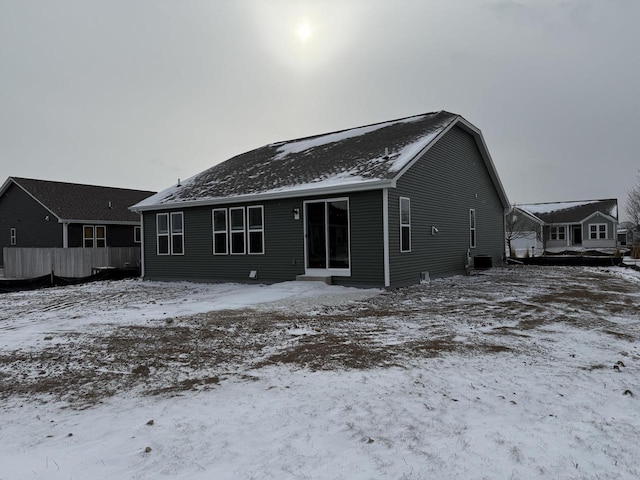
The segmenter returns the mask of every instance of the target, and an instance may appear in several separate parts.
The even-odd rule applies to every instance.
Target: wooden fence
[[[33,278],[53,273],[58,276],[65,277],[85,277],[91,275],[96,268],[112,267],[117,268],[140,267],[140,247],[75,248],[23,248],[5,247],[3,251],[4,273],[5,277],[18,279]]]

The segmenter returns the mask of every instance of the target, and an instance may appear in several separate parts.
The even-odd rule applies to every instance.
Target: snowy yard
[[[433,281],[429,284],[390,291],[352,289],[311,282],[292,282],[268,286],[223,284],[158,283],[129,280],[0,295],[0,479],[159,479],[640,479],[640,272],[624,268],[517,267]]]

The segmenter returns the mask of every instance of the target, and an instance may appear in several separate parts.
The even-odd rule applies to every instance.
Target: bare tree
[[[629,217],[631,221],[636,226],[640,226],[640,169],[637,174],[637,181],[636,185],[632,188],[628,195],[626,206],[626,212]]]
[[[512,207],[505,218],[505,237],[509,256],[512,256],[514,251],[512,246],[512,242],[517,239],[526,238],[530,238],[532,232],[535,232],[537,240],[542,240],[542,235],[539,226],[535,225],[524,216],[521,212]]]

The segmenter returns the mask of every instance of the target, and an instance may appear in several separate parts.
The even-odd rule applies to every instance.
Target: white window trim
[[[312,276],[317,275],[321,276],[328,275],[332,276],[351,277],[351,267],[352,263],[351,254],[351,226],[350,203],[349,197],[337,197],[315,200],[307,200],[303,201],[304,222],[304,256],[305,274]],[[348,219],[349,264],[349,268],[331,268],[327,264],[325,268],[308,268],[308,248],[307,239],[308,235],[307,226],[307,205],[315,203],[325,203],[325,219],[326,217],[326,204],[333,202],[340,202],[345,201],[347,205]],[[327,246],[328,240],[326,236],[328,235],[328,229],[325,230],[325,240]]]
[[[229,249],[231,255],[245,255],[247,250],[246,231],[246,213],[244,207],[230,207],[229,210]],[[234,229],[231,219],[231,211],[238,210],[242,212],[242,218],[243,220],[242,229],[238,228]],[[243,241],[243,248],[242,252],[233,252],[233,234],[242,233]]]
[[[399,236],[400,244],[400,253],[407,253],[411,252],[412,243],[411,240],[411,205],[410,198],[406,197],[399,197],[399,210],[400,238]],[[402,214],[402,209],[403,199],[408,203],[409,219],[408,223],[403,223]],[[403,249],[402,234],[404,228],[408,228],[409,233],[408,237],[409,241],[409,249]]]
[[[247,221],[247,249],[249,255],[265,255],[265,237],[264,233],[265,229],[264,220],[264,209],[262,205],[256,205],[254,206],[248,206],[247,209],[246,219]],[[262,243],[260,252],[251,252],[251,233],[261,233],[261,237]],[[250,211],[252,210],[260,210],[261,224],[261,228],[251,228],[250,219],[251,218]]]
[[[134,243],[141,243],[142,237],[142,227],[140,226],[134,226],[134,231],[133,229],[134,237]]]
[[[560,241],[562,240],[566,240],[567,238],[567,229],[565,225],[556,225],[550,227],[550,240]]]
[[[82,244],[83,248],[105,248],[107,247],[106,226],[104,225],[82,225]],[[98,228],[104,228],[104,237],[100,237],[101,240],[104,240],[104,247],[97,247],[98,240],[97,233]],[[91,229],[92,233],[91,242],[91,246],[89,247],[85,246],[85,241],[89,239],[85,236],[85,232],[86,228]]]
[[[213,243],[212,247],[214,255],[229,255],[229,216],[228,209],[224,208],[217,208],[212,210],[212,221]],[[215,230],[215,216],[216,212],[223,212],[225,216],[225,223],[224,230]],[[216,252],[216,234],[221,234],[224,233],[225,237],[225,252]]]
[[[589,224],[589,240],[602,240],[608,238],[608,225],[605,223],[599,223],[597,224]],[[602,238],[600,235],[600,227],[604,225],[604,235]],[[593,230],[595,226],[595,231]]]
[[[171,255],[184,255],[185,249],[184,221],[184,216],[183,212],[171,212],[170,217],[169,227],[170,239],[170,249]],[[182,244],[182,252],[174,253],[174,244],[173,240],[175,236],[180,236]],[[181,222],[181,227],[180,232],[174,234],[173,227],[173,220],[174,216],[180,216]]]
[[[161,256],[170,255],[171,250],[170,241],[170,232],[171,230],[169,220],[169,213],[157,213],[156,216],[156,255]],[[167,229],[166,233],[159,233],[159,223],[158,219],[161,217],[166,217],[167,225]],[[166,253],[161,253],[159,249],[160,243],[159,238],[167,236],[167,243],[168,247]]]
[[[477,224],[476,209],[469,209],[469,244],[470,248],[477,248]]]
[[[10,244],[11,246],[15,246],[17,242],[16,228],[12,227],[11,229],[10,227]]]

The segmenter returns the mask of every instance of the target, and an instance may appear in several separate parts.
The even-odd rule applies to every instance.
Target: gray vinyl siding
[[[250,270],[258,271],[258,281],[267,283],[294,280],[297,275],[305,274],[304,257],[304,225],[303,202],[337,197],[326,197],[314,197],[246,204],[235,204],[157,211],[144,213],[144,224],[145,278],[161,280],[188,280],[205,282],[228,281],[248,282]],[[382,195],[380,190],[349,195],[350,227],[351,277],[333,277],[333,284],[356,286],[379,286],[384,283],[382,223]],[[264,208],[264,232],[265,254],[225,255],[213,255],[212,212],[214,208],[246,207],[261,204]],[[184,213],[185,255],[157,255],[156,214],[180,210]],[[300,210],[300,220],[295,220],[293,214],[294,207]]]
[[[428,272],[431,278],[465,273],[468,250],[472,258],[476,255],[492,255],[494,266],[501,264],[504,250],[504,208],[482,158],[474,137],[456,125],[447,133],[399,179],[396,189],[389,190],[389,234],[391,274],[391,287],[417,283],[421,272]],[[399,197],[409,197],[411,202],[411,253],[400,253]],[[469,209],[475,209],[476,219],[476,248],[470,248]],[[432,235],[432,227],[437,227],[438,233]]]
[[[382,192],[378,190],[349,194],[350,229],[351,277],[332,277],[332,284],[362,287],[380,286],[384,285],[383,214]]]
[[[16,228],[16,247],[63,247],[62,230],[62,225],[58,223],[57,218],[20,188],[12,183],[0,198],[0,249],[10,246],[10,228]]]
[[[249,274],[254,269],[258,274],[258,281],[267,283],[294,280],[296,276],[304,273],[303,224],[302,215],[299,220],[295,220],[292,211],[298,207],[302,213],[302,200],[284,200],[259,203],[222,205],[148,212],[144,212],[144,224],[145,278],[163,280],[185,280],[209,282],[224,281],[232,281],[245,282],[250,281]],[[213,255],[212,209],[217,208],[244,207],[262,204],[264,208],[264,238],[265,254],[223,255]],[[157,255],[156,222],[156,214],[169,211],[182,211],[184,215],[184,255]]]

